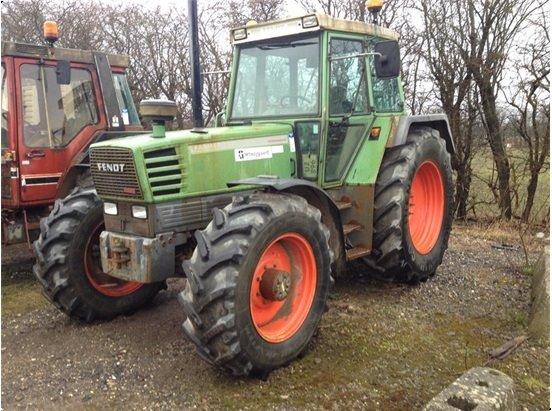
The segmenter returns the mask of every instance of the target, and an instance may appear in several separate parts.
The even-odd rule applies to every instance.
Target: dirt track
[[[29,279],[28,267],[10,268],[2,272],[2,404],[4,408],[96,409],[115,408],[149,409],[154,408],[317,408],[418,409],[434,395],[467,369],[487,362],[487,351],[526,331],[530,277],[521,270],[522,255],[515,236],[508,230],[485,230],[475,227],[455,226],[444,262],[436,277],[415,288],[366,280],[360,267],[352,267],[350,276],[338,281],[332,293],[329,311],[323,318],[320,330],[305,358],[272,373],[267,381],[234,378],[207,365],[196,356],[191,344],[184,340],[180,327],[184,318],[175,297],[184,280],[171,281],[168,292],[162,292],[149,309],[106,323],[82,325],[70,321],[41,299],[36,283]],[[506,360],[487,364],[505,372],[515,379],[519,406],[528,410],[549,409],[549,341],[528,341]],[[504,243],[514,245],[513,249],[496,247]]]

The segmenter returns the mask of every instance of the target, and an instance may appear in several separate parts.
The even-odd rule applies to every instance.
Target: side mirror
[[[375,44],[374,48],[374,52],[377,53],[374,60],[376,75],[378,79],[388,79],[397,78],[400,73],[400,49],[397,41],[394,41],[382,41]]]
[[[66,60],[59,60],[57,63],[56,73],[57,83],[62,85],[66,85],[70,84],[71,80],[71,71],[70,62]]]

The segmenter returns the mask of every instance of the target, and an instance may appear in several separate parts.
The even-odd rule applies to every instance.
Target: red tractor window
[[[98,123],[98,116],[90,73],[86,70],[80,69],[71,69],[71,84],[58,84],[56,76],[56,68],[27,64],[21,65],[22,112],[24,128],[24,142],[27,147],[62,147],[68,144],[85,126]]]

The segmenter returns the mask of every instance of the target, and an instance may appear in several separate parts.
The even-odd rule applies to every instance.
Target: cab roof
[[[89,50],[70,49],[66,48],[50,47],[43,45],[38,45],[14,42],[6,41],[2,41],[2,56],[9,56],[33,58],[40,58],[58,60],[67,60],[73,62],[95,64],[94,56],[94,52]],[[128,56],[124,55],[105,53],[111,66],[128,68],[130,60]]]
[[[394,30],[381,26],[364,22],[336,18],[326,14],[316,13],[311,13],[303,15],[261,23],[249,23],[243,26],[231,30],[231,39],[234,44],[246,43],[297,34],[325,30],[359,34],[364,34],[389,40],[399,40],[399,34]],[[304,18],[316,17],[317,21],[317,25],[310,27],[304,27],[303,23]],[[238,30],[242,30],[246,29],[247,37],[236,41],[234,33]]]

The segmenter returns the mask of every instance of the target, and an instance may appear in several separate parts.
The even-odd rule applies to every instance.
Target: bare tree
[[[488,140],[496,166],[499,189],[499,206],[503,217],[509,220],[512,216],[512,209],[510,187],[510,167],[509,160],[504,147],[504,139],[497,108],[497,96],[503,76],[506,62],[515,38],[529,18],[541,5],[540,0],[530,0],[522,2],[514,0],[460,0],[455,3],[459,15],[463,16],[462,20],[452,24],[454,35],[451,39],[456,46],[477,86],[479,92],[482,115]],[[467,36],[468,42],[463,41]]]
[[[452,28],[454,24],[460,25],[465,16],[452,2],[439,0],[420,2],[420,9],[424,23],[422,31],[426,45],[425,49],[426,61],[431,73],[432,80],[436,87],[436,93],[442,108],[449,118],[452,134],[455,142],[456,152],[452,159],[452,164],[456,174],[456,193],[455,197],[456,217],[465,218],[467,213],[467,205],[472,176],[471,168],[472,152],[472,134],[475,117],[474,96],[470,94],[472,87],[472,75],[466,66],[462,57],[460,51],[469,48],[469,40],[466,36],[452,40],[457,34]]]
[[[539,177],[548,160],[550,152],[550,78],[550,60],[548,48],[550,42],[546,12],[542,11],[533,25],[535,31],[533,35],[534,40],[518,48],[520,59],[514,66],[518,75],[518,80],[511,97],[504,93],[509,104],[515,111],[512,117],[512,122],[516,131],[525,144],[526,153],[526,164],[529,174],[529,181],[526,188],[527,194],[521,218],[523,222],[528,222],[531,215],[538,183]]]

